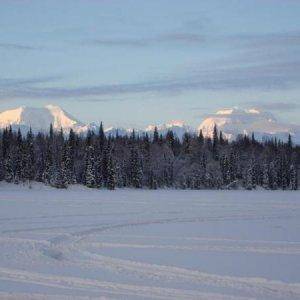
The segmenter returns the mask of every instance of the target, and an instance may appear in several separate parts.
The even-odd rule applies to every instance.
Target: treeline
[[[125,187],[154,189],[161,188],[196,189],[231,189],[241,187],[251,190],[260,187],[271,189],[296,190],[298,186],[298,169],[300,158],[300,147],[293,146],[291,136],[286,143],[275,139],[264,142],[258,142],[255,137],[241,136],[233,142],[228,142],[215,126],[213,138],[204,138],[202,132],[198,135],[185,134],[180,141],[170,130],[165,136],[159,135],[156,128],[151,136],[147,134],[138,137],[133,130],[131,136],[106,136],[101,123],[99,133],[89,132],[84,136],[75,134],[73,130],[66,136],[63,131],[55,132],[51,126],[48,134],[30,132],[25,136],[8,128],[0,132],[0,180],[16,184],[24,182],[40,182],[59,188],[66,188],[72,184],[82,184],[91,188],[103,188],[112,189]]]

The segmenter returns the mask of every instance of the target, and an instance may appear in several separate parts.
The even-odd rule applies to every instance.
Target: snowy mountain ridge
[[[182,138],[182,137],[184,134],[185,133],[194,133],[197,131],[192,127],[191,126],[184,124],[186,123],[180,120],[173,120],[169,122],[164,124],[156,125],[150,125],[145,128],[144,131],[145,132],[149,133],[150,135],[154,132],[155,128],[156,127],[159,133],[163,135],[167,134],[168,131],[173,131],[173,132],[177,137]]]
[[[196,133],[202,130],[204,136],[211,137],[215,125],[221,130],[226,138],[230,140],[234,139],[240,134],[251,135],[253,132],[258,139],[275,137],[285,140],[290,133],[296,142],[300,144],[300,126],[296,125],[286,124],[279,121],[270,113],[255,108],[247,109],[242,109],[235,107],[218,110],[216,113],[206,116],[197,129],[190,126],[179,120],[174,120],[164,124],[156,125],[150,125],[143,129],[135,129],[136,133],[147,133],[151,136],[156,126],[159,133],[165,135],[170,129],[181,139],[185,132]],[[35,132],[41,131],[47,132],[51,123],[56,131],[62,129],[67,134],[71,128],[77,133],[85,134],[88,130],[99,131],[99,123],[84,124],[58,106],[52,105],[48,105],[42,108],[26,107],[24,106],[9,110],[0,113],[0,128],[4,128],[11,126],[15,131],[19,128],[24,132],[28,131],[30,127]],[[127,135],[131,133],[133,129],[112,127],[104,129],[107,135]]]
[[[56,131],[62,128],[66,131],[71,129],[71,128],[77,131],[84,131],[85,125],[66,112],[58,106],[48,105],[42,108],[36,108],[23,106],[18,108],[5,111],[0,113],[0,128],[6,128],[4,127],[12,126],[14,129],[19,127],[26,131],[31,127],[33,131],[48,131],[51,123]]]
[[[228,140],[235,139],[240,134],[251,135],[253,132],[258,139],[276,137],[285,140],[290,133],[299,144],[300,140],[300,126],[298,125],[286,124],[279,121],[269,112],[262,111],[254,108],[250,109],[241,109],[234,107],[236,108],[225,109],[217,111],[215,114],[208,115],[198,127],[198,131],[202,130],[204,136],[212,136],[215,124],[224,134]]]

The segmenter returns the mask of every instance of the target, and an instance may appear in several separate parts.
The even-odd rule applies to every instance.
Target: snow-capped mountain
[[[22,131],[27,131],[31,127],[34,132],[41,131],[48,131],[51,123],[56,131],[61,129],[61,128],[65,131],[69,131],[71,128],[77,132],[83,132],[87,130],[88,126],[82,123],[66,112],[58,106],[48,105],[42,108],[21,107],[14,109],[5,111],[0,114],[0,128],[4,128],[10,126],[14,129],[21,128]]]
[[[195,129],[190,126],[186,125],[183,121],[175,120],[165,124],[159,125],[150,125],[147,127],[146,127],[144,131],[150,133],[150,134],[154,132],[156,126],[159,133],[160,134],[164,135],[169,131],[173,131],[173,132],[177,137],[181,139],[185,132],[186,133],[195,133]]]
[[[132,129],[127,129],[119,127],[120,128],[116,127],[109,127],[104,130],[104,131],[107,136],[123,136],[130,135],[130,134],[132,131]]]
[[[200,125],[197,130],[181,121],[173,121],[160,125],[150,125],[143,129],[134,128],[137,134],[149,133],[150,137],[153,133],[156,126],[160,135],[164,135],[171,129],[177,137],[181,139],[184,133],[196,133],[202,130],[204,136],[212,136],[214,126],[217,125],[218,130],[222,130],[225,137],[230,140],[234,139],[240,134],[245,134],[250,135],[254,133],[257,139],[276,137],[286,141],[288,134],[292,135],[295,142],[300,144],[300,125],[296,125],[286,124],[279,121],[270,113],[256,109],[246,109],[231,108],[218,111],[214,114],[207,116]],[[5,111],[0,113],[0,128],[4,128],[10,126],[16,131],[19,127],[23,132],[27,132],[31,127],[34,132],[48,132],[51,122],[55,130],[59,130],[62,128],[66,134],[72,128],[76,133],[85,134],[89,129],[97,133],[99,129],[99,123],[95,123],[85,124],[78,120],[58,106],[48,105],[42,108],[22,107]],[[105,134],[115,136],[118,134],[119,136],[130,135],[133,129],[110,127],[105,129]]]
[[[289,133],[293,136],[295,141],[300,142],[300,126],[296,125],[286,124],[279,121],[270,113],[256,109],[245,109],[231,108],[217,111],[216,113],[209,116],[202,122],[198,128],[198,131],[202,130],[204,136],[212,136],[214,127],[216,124],[218,129],[222,131],[229,140],[236,138],[240,134],[250,135],[254,133],[257,139],[261,139],[275,137],[286,140]]]

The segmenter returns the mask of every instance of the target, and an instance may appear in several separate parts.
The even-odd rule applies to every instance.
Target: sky
[[[300,0],[184,0],[11,0],[0,0],[0,111],[23,105],[39,107],[48,104],[58,105],[84,122],[101,121],[108,126],[132,126],[141,127],[150,124],[158,124],[177,119],[195,126],[199,124],[205,115],[222,108],[237,106],[243,108],[255,107],[272,112],[283,121],[300,124]]]

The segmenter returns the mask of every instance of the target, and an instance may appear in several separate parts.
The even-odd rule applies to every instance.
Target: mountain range
[[[285,141],[290,133],[296,143],[300,143],[300,125],[285,124],[279,121],[269,112],[263,111],[256,109],[247,109],[232,108],[220,110],[213,114],[206,116],[197,128],[194,128],[181,121],[173,121],[160,125],[150,125],[143,129],[136,129],[137,134],[147,132],[151,134],[156,126],[159,132],[164,135],[168,130],[172,130],[181,139],[184,133],[197,133],[201,130],[205,136],[212,136],[213,130],[215,125],[222,131],[226,138],[230,140],[234,139],[240,134],[250,135],[254,133],[257,139],[276,137]],[[48,105],[42,108],[20,107],[5,111],[0,113],[0,128],[4,128],[10,126],[16,131],[19,127],[22,132],[27,132],[31,127],[34,132],[47,132],[51,123],[56,131],[62,128],[65,133],[72,129],[79,134],[84,134],[89,130],[98,131],[99,127],[99,123],[94,123],[86,124],[78,120],[58,106],[52,105]],[[111,127],[104,129],[107,135],[124,135],[132,133],[132,129]]]

